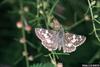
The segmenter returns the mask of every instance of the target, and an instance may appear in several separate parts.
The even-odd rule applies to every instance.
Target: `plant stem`
[[[26,42],[24,43],[23,44],[24,50],[26,54],[25,56],[26,66],[27,67],[29,67],[28,54],[27,46]],[[24,26],[25,22],[25,21],[23,13],[24,13],[23,10],[23,2],[22,4],[23,0],[19,0],[20,4],[21,13],[20,14],[22,23],[23,23]],[[26,41],[26,39],[24,27],[23,25],[22,30],[22,37],[25,38]]]
[[[96,53],[88,63],[91,64],[89,63],[94,63],[92,62],[100,56],[100,48]]]
[[[66,29],[64,30],[68,30],[66,31],[70,30],[80,24],[85,20],[83,19],[81,19],[81,20],[72,25]]]
[[[80,20],[75,22],[74,24],[67,28],[64,29],[68,31],[80,24],[84,21],[84,18],[83,18]],[[87,14],[89,10],[89,8],[88,8],[84,15],[88,15]]]
[[[89,7],[90,11],[93,24],[93,31],[95,35],[99,42],[100,42],[100,39],[96,31],[98,29],[96,29],[94,21],[95,21],[92,9],[90,1],[88,0]],[[91,60],[88,62],[91,63],[97,58],[100,53],[100,50],[98,50],[96,54],[95,53],[95,57],[94,55]]]
[[[94,21],[94,17],[91,5],[90,1],[88,0],[89,7],[91,15],[92,20],[93,24],[92,22],[93,26],[93,29],[95,30],[93,30],[96,37],[99,42],[100,42],[100,39],[97,33]]]
[[[88,0],[89,7],[91,15],[92,21],[94,20],[92,9],[90,1]]]
[[[54,9],[59,1],[60,0],[56,0],[56,1],[51,9],[49,15],[48,13],[49,16],[53,13]]]
[[[40,6],[39,8],[40,3],[39,0],[36,0],[37,12],[36,17],[38,25],[39,26],[41,26],[39,16]]]

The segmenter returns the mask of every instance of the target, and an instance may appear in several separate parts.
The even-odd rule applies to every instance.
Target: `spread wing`
[[[37,37],[42,41],[42,45],[50,51],[55,50],[58,48],[57,38],[56,34],[58,33],[56,31],[44,29],[42,28],[35,28],[35,32]]]
[[[84,36],[74,34],[70,33],[66,32],[68,33],[65,33],[64,37],[65,35],[64,40],[65,44],[63,46],[63,51],[66,52],[70,53],[75,51],[77,46],[79,46],[84,43],[84,42],[86,39],[86,37]]]

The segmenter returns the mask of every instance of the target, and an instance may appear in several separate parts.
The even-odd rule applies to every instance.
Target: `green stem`
[[[84,21],[84,18],[82,18],[82,19],[78,21],[66,29],[66,28],[64,29],[68,31],[80,24]],[[87,14],[89,10],[89,8],[88,8],[84,15],[88,15]]]
[[[35,49],[37,48],[34,44],[27,40],[27,42],[29,45],[30,46]]]
[[[21,20],[23,23],[23,25],[25,24],[24,20],[25,22],[24,17],[23,12],[24,14],[23,9],[23,3],[22,2],[24,1],[20,0],[19,0],[20,4],[21,14],[20,12]],[[25,55],[26,67],[29,67],[28,54],[27,50],[28,52],[27,48],[27,44],[25,43],[23,44],[24,50],[27,54],[28,55]],[[26,38],[25,34],[24,25],[22,29],[22,37],[25,38]]]
[[[39,17],[39,10],[40,12],[39,8],[40,10],[39,4],[40,6],[39,1],[40,0],[37,0],[37,4],[36,2],[37,8],[37,12],[36,16],[38,25],[41,26],[40,23],[40,19],[38,19]]]
[[[89,63],[94,63],[92,62],[100,56],[100,48],[96,53],[88,63],[91,64]]]
[[[20,57],[20,58],[15,61],[13,66],[17,65],[23,58],[23,56]]]
[[[54,9],[59,1],[60,0],[56,0],[51,9],[50,8],[50,12],[46,15],[47,19],[47,21],[46,26],[48,30],[48,25],[50,24],[51,20],[51,16],[54,10]]]
[[[60,0],[56,0],[56,1],[51,9],[49,14],[47,15],[49,16],[53,13],[54,9],[59,1]]]
[[[90,1],[88,0],[89,7],[91,15],[92,20],[94,20],[92,9]]]
[[[71,55],[68,53],[55,53],[55,52],[52,54],[56,55]],[[48,54],[49,55],[43,55],[47,57],[48,56],[50,55]],[[50,53],[51,56],[52,53]]]
[[[27,54],[25,57],[26,63],[26,67],[29,67],[28,55]],[[26,43],[22,44],[24,45],[24,51],[28,54],[27,45]],[[25,33],[24,26],[22,29],[22,37],[24,38],[26,38]],[[22,20],[23,20],[23,19],[22,18]],[[25,40],[26,40],[27,39],[25,39]]]
[[[92,8],[89,0],[88,1],[89,7],[92,19],[93,25],[93,30],[95,35],[99,42],[100,42],[100,39],[96,31],[96,29],[94,21],[95,20],[93,14]],[[91,63],[97,58],[100,53],[100,51],[99,49],[97,53],[96,53],[94,57],[92,57],[92,59],[88,62]]]
[[[51,53],[53,57],[52,56],[53,60],[54,63],[53,63],[55,67],[56,67],[57,61],[56,63],[56,58],[54,54],[54,51],[51,52]]]
[[[88,0],[89,7],[90,11],[93,24],[93,29],[95,30],[93,30],[96,37],[99,42],[100,42],[100,39],[96,31],[96,27],[95,26],[93,13],[90,1]]]
[[[100,23],[100,21],[99,21],[96,19],[93,20],[96,21],[99,25]]]
[[[100,39],[96,31],[95,25],[93,21],[93,23],[94,33],[98,41],[100,42]]]
[[[71,26],[64,30],[68,30],[66,31],[70,30],[80,24],[85,20],[83,19],[81,19],[81,20],[77,22]]]
[[[54,54],[54,50],[53,52],[52,50],[53,59],[56,63],[56,58]]]

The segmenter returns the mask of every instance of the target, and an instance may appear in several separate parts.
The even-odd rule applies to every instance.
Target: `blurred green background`
[[[16,23],[20,20],[20,16],[19,12],[20,8],[20,4],[19,1],[20,1],[24,4],[22,5],[29,8],[29,12],[27,12],[24,16],[28,23],[28,24],[32,26],[32,28],[31,32],[27,33],[26,31],[26,36],[27,40],[31,42],[31,47],[28,42],[27,47],[29,55],[32,55],[34,59],[33,61],[30,61],[30,65],[38,63],[43,63],[50,62],[50,58],[48,57],[43,56],[46,55],[50,52],[42,46],[40,41],[36,36],[34,32],[34,28],[39,27],[38,22],[36,21],[31,21],[36,17],[36,13],[40,11],[37,11],[36,8],[36,2],[39,1],[40,3],[44,1],[48,1],[50,5],[49,5],[48,9],[46,9],[47,11],[50,10],[56,0],[0,0],[0,67],[26,67],[25,60],[22,54],[23,50],[23,43],[22,45],[19,41],[19,37],[20,38],[22,33],[21,30],[16,27]],[[71,32],[72,33],[78,34],[86,36],[87,39],[86,39],[85,43],[78,47],[77,50],[69,55],[59,55],[59,59],[57,59],[57,62],[59,62],[63,63],[64,67],[81,67],[83,63],[84,64],[100,64],[100,43],[95,36],[94,31],[90,36],[89,32],[90,33],[94,30],[93,25],[91,18],[91,14],[89,10],[88,0],[59,0],[59,3],[56,4],[56,6],[53,11],[52,15],[54,15],[60,22],[64,27],[66,31],[66,27],[67,29],[68,27],[67,31]],[[93,22],[95,23],[95,27],[99,29],[97,32],[99,37],[100,37],[100,30],[99,32],[100,24],[100,1],[98,0],[95,1],[97,2],[93,5],[98,6],[98,8],[93,8],[93,13],[95,16],[95,14],[99,16],[99,17],[95,18],[99,21],[99,25],[97,22]],[[86,18],[87,15],[89,20],[83,18]],[[41,26],[46,24],[43,24],[41,23]],[[89,2],[91,2],[96,0],[93,0]],[[75,24],[77,25],[73,26],[71,26]],[[86,16],[85,14],[86,12]],[[41,16],[40,14],[39,16]],[[39,21],[41,22],[41,20]]]

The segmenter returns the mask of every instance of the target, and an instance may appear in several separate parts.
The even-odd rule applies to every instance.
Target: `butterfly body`
[[[42,41],[42,45],[50,51],[56,50],[59,49],[59,50],[63,49],[63,52],[67,52],[70,53],[75,51],[77,46],[81,45],[82,44],[83,44],[86,39],[86,37],[84,36],[74,34],[67,32],[65,34],[63,29],[58,30],[60,31],[49,30],[42,28],[35,28],[35,32],[37,37]]]

